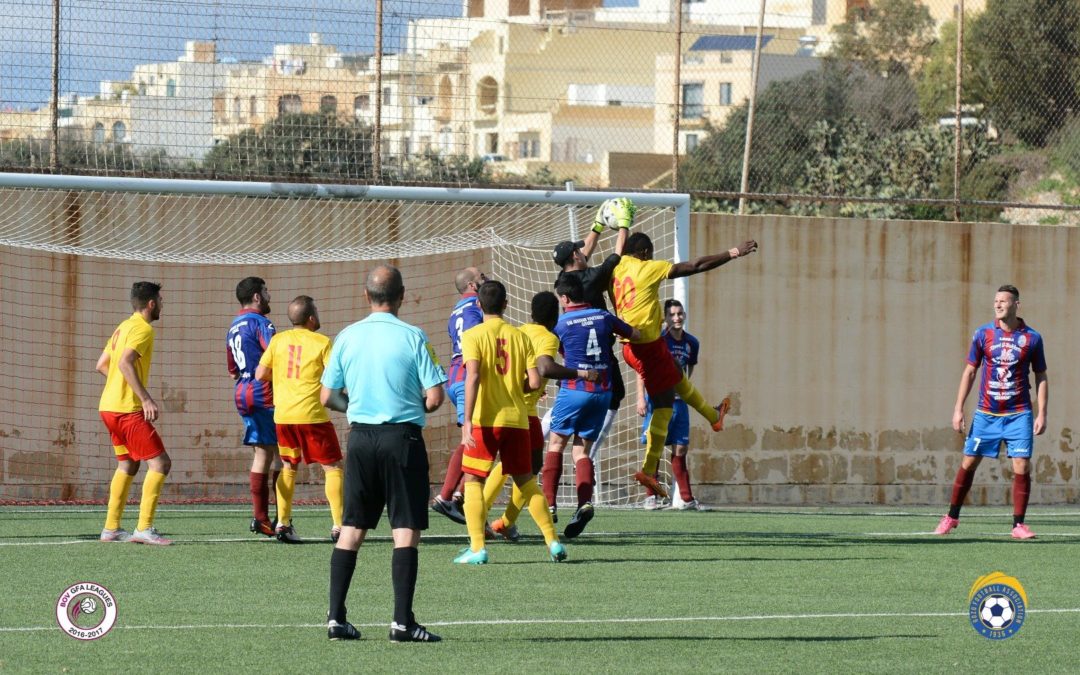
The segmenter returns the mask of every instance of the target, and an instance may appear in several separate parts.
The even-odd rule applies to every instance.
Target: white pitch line
[[[967,612],[853,613],[775,614],[735,616],[661,617],[550,619],[541,618],[523,619],[501,619],[424,622],[428,626],[543,625],[622,624],[705,622],[793,621],[806,620],[905,618],[947,618],[968,616]],[[324,628],[324,623],[274,624],[220,624],[138,625],[118,625],[117,629],[132,630],[214,630],[225,629],[250,630]],[[0,633],[51,631],[59,630],[56,625],[46,626],[16,627],[0,627]],[[1028,609],[1027,613],[1080,613],[1080,608],[1046,608],[1042,609]],[[388,624],[384,622],[353,624],[360,628],[373,628],[384,627]]]
[[[911,532],[793,532],[782,533],[793,537],[828,540],[845,537],[884,538],[889,537],[923,537],[936,536],[931,530]],[[274,543],[273,538],[251,537],[172,538],[173,543],[186,544],[248,543],[261,544]],[[37,541],[29,542],[0,540],[0,547],[11,546],[59,546],[102,543],[98,539],[89,538],[85,539],[57,541]],[[592,539],[630,537],[640,536],[641,532],[589,532],[582,535],[580,541],[586,541]],[[463,532],[459,534],[424,534],[423,541],[450,542],[467,540],[468,535]],[[1011,536],[1011,532],[976,532],[969,535],[953,535],[954,538],[1007,538]],[[1040,532],[1037,538],[1080,538],[1080,532]],[[778,533],[768,531],[759,532],[734,532],[729,534],[739,537],[770,536]],[[364,542],[384,542],[393,540],[390,535],[373,535],[369,534]],[[526,544],[532,541],[539,541],[539,535],[524,535],[523,540]],[[311,538],[306,542],[330,544],[329,539]],[[505,542],[495,542],[503,546]]]

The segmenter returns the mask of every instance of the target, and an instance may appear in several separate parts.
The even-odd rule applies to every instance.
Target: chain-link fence
[[[262,3],[245,0],[18,0],[0,3],[0,170],[386,184],[562,186],[690,191],[697,208],[911,218],[1007,219],[1016,222],[1069,223],[1080,218],[1080,123],[1074,120],[1080,64],[1080,0],[301,0]]]

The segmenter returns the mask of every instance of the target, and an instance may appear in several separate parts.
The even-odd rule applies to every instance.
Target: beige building
[[[679,92],[679,154],[693,151],[706,135],[708,126],[719,127],[723,125],[731,111],[749,99],[753,86],[752,77],[753,57],[756,39],[755,35],[705,35],[698,38],[682,56]],[[820,59],[800,52],[799,41],[791,36],[764,35],[757,91],[762,92],[774,81],[789,79],[819,67]],[[670,152],[674,131],[674,107],[670,104],[674,95],[675,57],[671,54],[662,54],[656,58],[657,88],[659,96],[669,104],[654,107],[654,153]]]

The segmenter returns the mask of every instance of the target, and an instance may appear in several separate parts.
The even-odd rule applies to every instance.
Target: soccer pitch
[[[1035,507],[1027,518],[1039,539],[1020,543],[1009,538],[1010,510],[1003,508],[965,508],[960,528],[946,538],[930,535],[941,512],[931,508],[721,509],[706,513],[601,509],[583,536],[568,543],[568,563],[550,563],[536,527],[523,516],[521,543],[490,543],[491,565],[453,566],[450,559],[466,544],[465,530],[435,514],[421,547],[416,617],[445,640],[438,644],[392,644],[386,641],[392,601],[388,531],[384,525],[362,546],[349,600],[349,619],[364,633],[361,642],[328,642],[324,624],[331,544],[324,538],[330,521],[325,509],[299,508],[293,519],[306,544],[288,546],[247,533],[248,513],[241,507],[161,507],[158,527],[177,544],[166,548],[96,542],[104,511],[63,507],[0,509],[0,554],[8,587],[0,597],[0,672],[520,672],[525,669],[559,673],[624,672],[1077,672],[1080,660],[1074,641],[1080,622],[1080,509]],[[975,579],[994,570],[1018,578],[1028,594],[1028,615],[1017,635],[997,642],[978,635],[967,620],[968,594]],[[106,587],[116,599],[116,626],[100,640],[80,641],[65,635],[57,625],[56,606],[62,590],[80,581]]]

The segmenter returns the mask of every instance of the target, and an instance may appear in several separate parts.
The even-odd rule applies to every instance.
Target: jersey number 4
[[[602,351],[597,336],[596,329],[591,327],[589,334],[585,351],[586,355],[596,360],[601,355]]]

